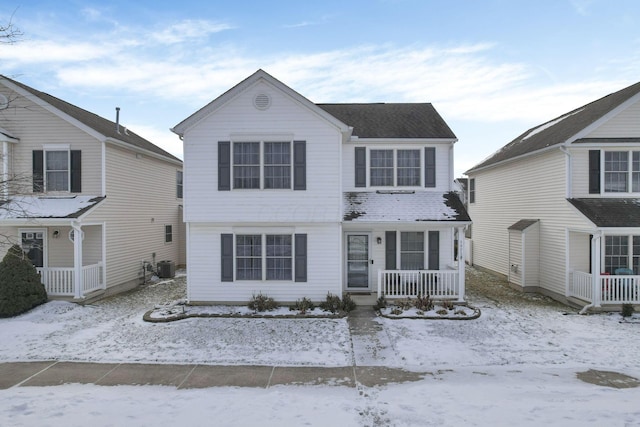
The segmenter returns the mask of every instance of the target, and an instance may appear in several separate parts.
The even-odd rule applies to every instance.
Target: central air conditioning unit
[[[171,261],[166,260],[164,261],[159,261],[157,264],[157,273],[160,278],[175,278],[175,263]]]

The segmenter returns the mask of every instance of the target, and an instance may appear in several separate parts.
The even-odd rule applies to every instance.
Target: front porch
[[[92,292],[106,288],[103,279],[103,264],[100,262],[96,264],[83,266],[81,274],[82,283],[81,284],[81,289],[76,289],[75,276],[75,267],[37,267],[36,269],[41,276],[41,279],[49,296],[60,297],[73,297],[80,295],[83,297]]]
[[[574,271],[569,282],[568,296],[580,299],[594,305],[594,307],[600,307],[603,305],[614,305],[629,304],[640,305],[640,275],[613,275],[603,274],[593,275],[589,273],[578,271]]]

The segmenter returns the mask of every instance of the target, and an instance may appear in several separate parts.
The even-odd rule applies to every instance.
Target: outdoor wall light
[[[53,233],[53,238],[58,238],[59,236],[59,230],[54,230]]]
[[[377,240],[377,244],[382,244],[382,239],[381,237],[377,237],[376,242]]]

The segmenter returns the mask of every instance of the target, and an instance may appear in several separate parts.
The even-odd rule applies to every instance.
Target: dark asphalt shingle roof
[[[471,168],[469,172],[520,156],[534,152],[551,146],[563,143],[632,97],[640,92],[640,81],[630,86],[585,105],[540,125],[528,130],[503,147],[485,160]]]
[[[540,220],[534,219],[521,219],[512,225],[508,227],[508,230],[519,231],[523,231],[525,230],[532,225],[538,222]]]
[[[574,198],[567,200],[576,208],[588,219],[598,227],[640,227],[640,199],[636,198]]]
[[[317,106],[349,126],[353,127],[353,135],[363,138],[457,138],[453,132],[435,109],[430,103],[373,103],[367,104],[347,103],[345,104],[316,104]]]
[[[139,148],[155,153],[173,160],[181,161],[181,160],[130,130],[125,133],[123,125],[120,125],[120,134],[116,129],[116,123],[48,94],[37,90],[19,82],[0,75],[0,79],[4,79],[16,85],[59,110],[65,113],[87,126],[93,129],[106,137],[118,140],[133,146]]]

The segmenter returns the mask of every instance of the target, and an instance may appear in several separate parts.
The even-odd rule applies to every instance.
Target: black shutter
[[[32,164],[33,186],[33,193],[43,192],[44,188],[43,151],[41,150],[34,150],[32,154]]]
[[[221,234],[221,282],[233,282],[233,234]]]
[[[71,150],[70,155],[71,159],[70,176],[71,180],[70,185],[70,191],[74,193],[79,193],[82,191],[81,186],[81,150]]]
[[[231,143],[228,141],[218,141],[218,191],[230,191],[231,187]]]
[[[306,141],[294,141],[293,150],[293,155],[294,163],[293,161],[294,183],[294,190],[306,190]]]
[[[600,150],[589,150],[589,194],[600,194]]]
[[[366,147],[355,147],[355,187],[366,187]]]
[[[436,164],[435,147],[425,147],[425,187],[436,187]]]
[[[396,231],[385,231],[385,270],[395,270],[397,257],[396,252],[397,243],[396,238]]]
[[[428,231],[428,270],[439,270],[439,231]]]
[[[307,234],[295,234],[295,282],[307,282]]]

